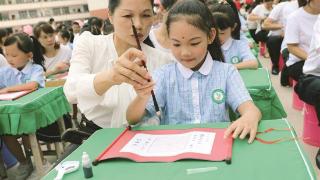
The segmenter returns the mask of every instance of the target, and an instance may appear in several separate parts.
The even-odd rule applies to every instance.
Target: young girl
[[[46,72],[46,76],[48,76],[66,71],[69,67],[72,52],[70,48],[66,46],[61,46],[56,42],[54,34],[54,30],[51,25],[45,22],[40,22],[34,27],[33,32],[34,35],[37,40],[36,42],[37,48],[41,49],[42,53],[39,57],[37,56],[34,58],[39,59],[44,59],[44,65]]]
[[[71,49],[73,49],[72,43],[70,42],[71,36],[70,32],[68,30],[64,29],[63,29],[59,31],[58,34],[58,39],[60,43],[61,44],[70,48]]]
[[[166,65],[155,72],[153,77],[156,83],[155,90],[156,97],[162,112],[162,118],[160,124],[182,124],[203,123],[229,121],[227,106],[240,113],[241,117],[230,126],[225,133],[225,137],[229,136],[233,131],[233,138],[240,136],[241,140],[248,134],[250,134],[249,144],[253,141],[256,133],[261,114],[252,101],[237,70],[232,65],[222,62],[223,58],[218,37],[212,20],[212,16],[208,8],[202,3],[198,1],[187,0],[179,2],[170,10],[166,23],[171,43],[171,50],[178,62]],[[134,86],[138,95],[129,106],[127,112],[127,119],[130,124],[135,124],[156,114],[150,98],[150,92],[153,88],[155,82],[151,82],[144,86]]]
[[[0,94],[5,93],[18,91],[29,90],[34,90],[40,87],[44,87],[44,74],[42,64],[36,59],[33,58],[34,53],[32,52],[37,51],[34,47],[33,43],[30,37],[26,34],[22,33],[18,33],[11,36],[4,42],[4,50],[7,61],[10,66],[3,67],[0,71]],[[32,57],[34,62],[31,61]]]
[[[255,57],[252,53],[249,46],[247,41],[234,39],[231,34],[234,30],[236,24],[234,18],[235,16],[234,12],[230,6],[226,4],[217,4],[211,10],[213,17],[213,22],[217,27],[220,41],[225,60],[225,62],[232,64],[238,69],[243,69],[254,68],[254,69],[258,67],[258,63]]]
[[[40,87],[44,87],[44,72],[43,68],[40,64],[39,60],[33,58],[33,54],[38,53],[36,48],[34,48],[33,40],[26,34],[22,33],[18,33],[8,37],[4,43],[4,50],[9,66],[4,67],[0,69],[0,94],[4,93],[27,90],[34,90]],[[26,159],[23,153],[22,149],[15,136],[3,136],[3,139],[9,149],[19,162],[18,172],[16,174],[16,179],[24,179],[30,175],[33,169],[31,161]],[[23,141],[25,148],[30,149],[27,137],[23,136]]]

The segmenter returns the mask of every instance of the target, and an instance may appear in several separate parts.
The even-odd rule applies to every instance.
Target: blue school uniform
[[[211,56],[208,52],[204,63],[200,69],[195,72],[185,67],[178,62],[165,65],[154,72],[153,77],[156,83],[155,89],[155,93],[157,100],[162,112],[162,118],[160,124],[193,124],[198,123],[221,122],[229,121],[228,110],[229,105],[235,112],[239,106],[239,105],[251,99],[238,71],[232,65],[216,61],[213,61]],[[143,119],[144,121],[155,116],[155,109],[151,98],[146,107],[146,113]]]
[[[237,64],[244,61],[251,60],[256,60],[256,58],[252,53],[248,44],[245,40],[235,40],[231,38],[229,38],[221,47],[225,58],[225,62],[228,63],[233,64]]]
[[[39,87],[44,87],[45,83],[45,78],[44,71],[42,67],[42,66],[29,62],[20,72],[18,69],[8,66],[0,68],[0,89],[16,85],[23,84],[30,82],[37,82],[39,85]]]

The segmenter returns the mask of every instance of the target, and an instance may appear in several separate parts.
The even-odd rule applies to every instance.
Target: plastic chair
[[[314,106],[310,105],[306,103],[305,106],[304,113],[304,117],[303,136],[303,140],[304,142],[313,146],[320,147],[320,126],[318,125],[319,121],[318,121],[316,112]]]
[[[284,65],[284,61],[282,55],[283,54],[280,54],[278,68],[279,66],[279,71],[281,71],[283,69]]]
[[[266,52],[266,44],[264,42],[260,42],[259,45],[259,49],[261,57],[262,55],[263,57]]]

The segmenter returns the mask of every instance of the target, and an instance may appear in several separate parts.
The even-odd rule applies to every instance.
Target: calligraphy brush
[[[160,120],[161,118],[161,114],[158,103],[157,102],[153,89],[151,92],[152,97],[156,112],[156,114],[159,118]],[[131,18],[132,27],[133,31],[136,41],[138,48],[138,49],[142,51],[142,50],[138,36],[138,34],[135,26],[134,25],[133,21]],[[148,71],[144,60],[142,60],[142,64],[144,68]],[[149,82],[151,81],[149,80],[148,80]]]

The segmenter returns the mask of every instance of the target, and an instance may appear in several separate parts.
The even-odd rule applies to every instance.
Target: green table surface
[[[268,71],[268,70],[263,68],[259,68],[257,69],[244,69],[239,71],[240,74],[244,81],[245,85],[246,86],[248,90],[256,90],[265,89],[270,90],[272,86]]]
[[[142,180],[146,179],[159,180],[187,180],[191,179],[200,180],[234,180],[236,179],[243,180],[310,180],[315,179],[315,173],[301,146],[296,140],[286,141],[280,143],[269,145],[255,141],[249,145],[246,140],[235,139],[233,146],[232,164],[228,165],[224,162],[215,162],[196,160],[185,160],[169,163],[138,163],[124,159],[116,159],[100,163],[98,166],[93,166],[94,179],[100,180],[104,179],[121,180],[129,179],[132,180]],[[74,160],[81,161],[81,156],[84,151],[88,153],[91,159],[94,159],[125,129],[121,128],[111,128],[99,130],[95,133],[77,149],[63,161]],[[227,127],[229,123],[218,123],[214,124],[182,125],[140,127],[136,129],[143,130],[152,129],[179,129],[197,127],[211,127],[220,128]],[[259,127],[260,131],[270,128],[286,128],[291,127],[286,119],[280,119],[271,121],[261,121]],[[290,131],[273,131],[269,133],[259,135],[266,140],[273,140],[279,138],[296,137],[294,130]],[[73,180],[84,179],[82,168],[81,166],[77,171],[65,175],[63,179],[69,179]],[[217,170],[195,174],[187,174],[187,169],[202,168],[217,167]],[[43,179],[48,180],[52,180],[57,174],[56,170],[52,169]]]
[[[268,70],[267,70],[263,68],[259,68],[255,70],[241,70],[239,71],[242,78],[245,84],[245,85],[249,92],[255,104],[260,110],[262,113],[262,119],[265,120],[278,119],[287,117],[287,115],[283,107],[281,102],[274,89],[271,82]],[[231,113],[231,119],[233,120],[235,119],[235,115]]]
[[[9,134],[13,135],[34,133],[38,129],[46,126],[54,122],[64,114],[71,111],[70,106],[63,92],[62,87],[56,87],[52,88],[42,88],[35,91],[31,93],[13,101],[0,101],[0,134]]]

